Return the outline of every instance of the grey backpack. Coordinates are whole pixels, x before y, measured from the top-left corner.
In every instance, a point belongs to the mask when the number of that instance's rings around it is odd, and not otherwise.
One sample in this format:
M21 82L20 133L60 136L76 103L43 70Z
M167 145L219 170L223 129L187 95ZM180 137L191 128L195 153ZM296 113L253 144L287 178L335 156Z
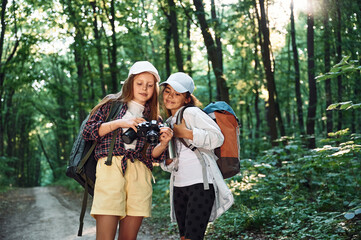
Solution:
M84 187L84 191L82 207L79 222L80 220L80 224L78 232L78 236L82 236L83 222L84 217L86 209L88 195L89 193L92 197L94 193L95 177L97 161L95 159L94 154L94 150L97 144L97 141L87 141L83 139L82 133L86 123L89 118L89 114L82 123L77 137L73 145L68 164L66 172L67 176L74 179ZM107 117L106 122L114 119L119 113L121 109L122 103L117 101L112 103L111 108ZM118 129L114 131L114 132L108 155L108 158L106 164L111 165L112 154L115 142L116 137L118 133Z

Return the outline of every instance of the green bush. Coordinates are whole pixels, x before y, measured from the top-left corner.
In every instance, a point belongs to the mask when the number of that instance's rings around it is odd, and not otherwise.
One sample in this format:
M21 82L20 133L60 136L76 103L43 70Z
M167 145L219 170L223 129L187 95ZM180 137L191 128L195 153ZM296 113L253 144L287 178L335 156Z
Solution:
M0 156L0 187L3 188L9 187L11 185L15 182L15 177L16 179L15 172L16 172L13 166L10 165L10 163L12 163L16 161L16 160L17 159L8 157L2 156Z

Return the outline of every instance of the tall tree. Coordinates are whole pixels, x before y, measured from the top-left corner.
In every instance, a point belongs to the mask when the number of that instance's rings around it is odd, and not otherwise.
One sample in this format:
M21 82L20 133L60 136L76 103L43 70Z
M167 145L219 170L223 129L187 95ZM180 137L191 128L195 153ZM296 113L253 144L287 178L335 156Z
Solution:
M203 4L203 0L192 0L196 8L196 15L201 28L202 35L207 49L208 56L212 64L213 71L216 79L217 87L217 99L225 101L229 103L229 94L227 85L223 73L223 68L221 62L218 58L217 49L215 42L210 32L208 24L205 17L205 12Z
M329 72L331 66L330 59L330 44L331 46L330 38L330 34L331 32L329 28L329 17L328 12L330 7L329 4L329 0L324 0L323 3L323 16L324 34L323 39L324 37L324 70L325 72ZM331 80L332 79L327 79L325 81L325 85L326 103L325 110L328 106L332 104ZM332 111L328 111L326 110L326 127L327 133L333 132L333 124Z
M165 52L165 58L166 76L170 76L171 74L170 55L170 46L172 35L172 29L169 25L165 27L165 46L164 44ZM163 5L161 1L159 1L160 7L167 18L169 23L171 22L170 15L166 9Z
M293 54L293 60L295 71L295 93L297 106L297 110L298 124L301 135L305 134L304 126L303 115L301 90L300 86L300 74L299 61L297 45L296 40L296 34L294 16L294 2L295 1L291 0L291 6L290 4L291 12L290 18L291 24L291 38Z
M214 24L215 39L217 59L219 61L219 65L222 69L221 69L223 73L223 57L222 47L220 26L220 22L217 16L217 13L215 4L214 0L211 0L211 13L212 21Z
M341 15L340 2L339 0L335 0L336 14L336 26L335 30L336 38L336 61L339 62L342 60L342 38L341 34L342 30L342 24L341 20L342 16ZM342 77L340 74L337 78L338 94L337 93L338 102L342 102L343 89L342 82ZM337 130L341 130L342 128L343 116L342 111L338 111Z
M10 109L4 110L4 103L3 99L5 99L4 95L5 93L5 87L4 85L7 72L9 70L8 66L18 51L20 40L18 37L18 28L16 24L17 20L16 18L16 14L12 14L14 26L12 27L13 31L12 36L16 39L6 44L5 37L5 33L8 31L7 26L8 26L6 18L7 7L8 1L6 0L2 0L1 9L1 20L0 18L1 23L0 42L0 112L1 116L0 125L0 156L4 154L4 136L6 128L5 127L6 121L4 121L7 115L7 111Z
M176 60L177 67L178 71L183 72L184 70L183 66L183 62L182 53L179 44L178 24L177 21L176 8L175 4L173 0L168 0L169 10L169 16L171 33L173 38L173 43Z
M112 36L111 57L110 67L111 75L111 80L112 92L117 92L118 88L117 73L118 72L117 67L117 43L115 25L115 21L116 17L115 12L115 5L114 0L111 0L110 5L110 16L108 16L109 21L111 25L112 32Z
M186 42L187 47L186 60L185 69L187 73L191 76L192 76L192 59L191 36L191 19L187 18L186 23L186 34L187 44Z
M307 120L308 147L312 149L316 147L315 136L315 123L317 103L317 90L315 76L315 71L314 48L314 21L313 4L313 0L308 0L307 4L308 8L307 13L307 38L308 70L309 95L309 100Z
M89 2L92 8L93 12L93 29L97 54L98 62L99 74L99 78L103 97L104 96L106 95L105 85L104 72L103 56L101 42L101 36L99 32L98 23L98 16L97 18L98 12L97 2L98 1L94 0Z
M260 11L259 26L262 34L261 45L262 53L263 65L266 75L268 95L268 112L267 117L269 128L271 142L272 146L278 144L273 140L276 140L278 136L277 130L276 119L276 110L275 95L276 89L274 77L274 71L271 60L270 48L269 29L267 23L267 18L265 8L264 0L259 0Z
M84 102L83 85L85 82L85 62L86 64L85 57L85 43L84 36L85 32L82 23L81 16L78 14L81 12L76 11L77 7L76 3L71 0L63 0L62 3L68 14L69 18L69 22L74 26L75 30L74 42L72 46L74 57L75 62L77 70L77 84L78 106L79 126L83 120L86 116L85 109L81 106Z

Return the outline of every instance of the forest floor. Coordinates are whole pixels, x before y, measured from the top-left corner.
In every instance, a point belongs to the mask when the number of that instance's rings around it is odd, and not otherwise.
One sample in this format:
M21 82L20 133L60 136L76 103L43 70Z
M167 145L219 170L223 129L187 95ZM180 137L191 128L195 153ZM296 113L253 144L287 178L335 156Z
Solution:
M21 188L13 189L5 193L0 194L0 239L7 240L19 240L23 239L30 240L58 240L65 240L80 239L82 240L95 239L95 220L90 216L89 212L91 203L89 199L87 212L84 218L83 237L77 237L82 199L82 194L75 194L66 190L61 187L36 187L34 188ZM139 240L157 240L178 239L178 236L167 236L156 230L160 228L154 225L146 218L144 220L137 238Z

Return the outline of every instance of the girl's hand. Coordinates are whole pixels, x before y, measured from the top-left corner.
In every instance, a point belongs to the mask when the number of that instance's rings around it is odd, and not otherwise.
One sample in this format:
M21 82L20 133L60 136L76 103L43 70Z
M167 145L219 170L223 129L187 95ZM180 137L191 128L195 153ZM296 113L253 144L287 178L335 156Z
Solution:
M152 152L152 156L153 158L157 158L164 152L168 145L168 142L172 139L173 135L173 131L171 128L167 127L161 127L160 130L160 135L159 139L160 143L154 148Z
M137 133L137 126L138 124L146 121L145 119L141 118L135 118L131 119L119 119L114 121L118 121L119 127L124 128L133 128Z
M161 127L160 130L160 135L159 140L161 145L166 146L167 146L168 142L172 139L173 135L173 130L171 128L167 127Z
M193 140L193 131L187 128L184 120L183 118L181 124L177 125L178 124L174 124L173 128L174 134L175 137L180 138L184 138L188 139Z

